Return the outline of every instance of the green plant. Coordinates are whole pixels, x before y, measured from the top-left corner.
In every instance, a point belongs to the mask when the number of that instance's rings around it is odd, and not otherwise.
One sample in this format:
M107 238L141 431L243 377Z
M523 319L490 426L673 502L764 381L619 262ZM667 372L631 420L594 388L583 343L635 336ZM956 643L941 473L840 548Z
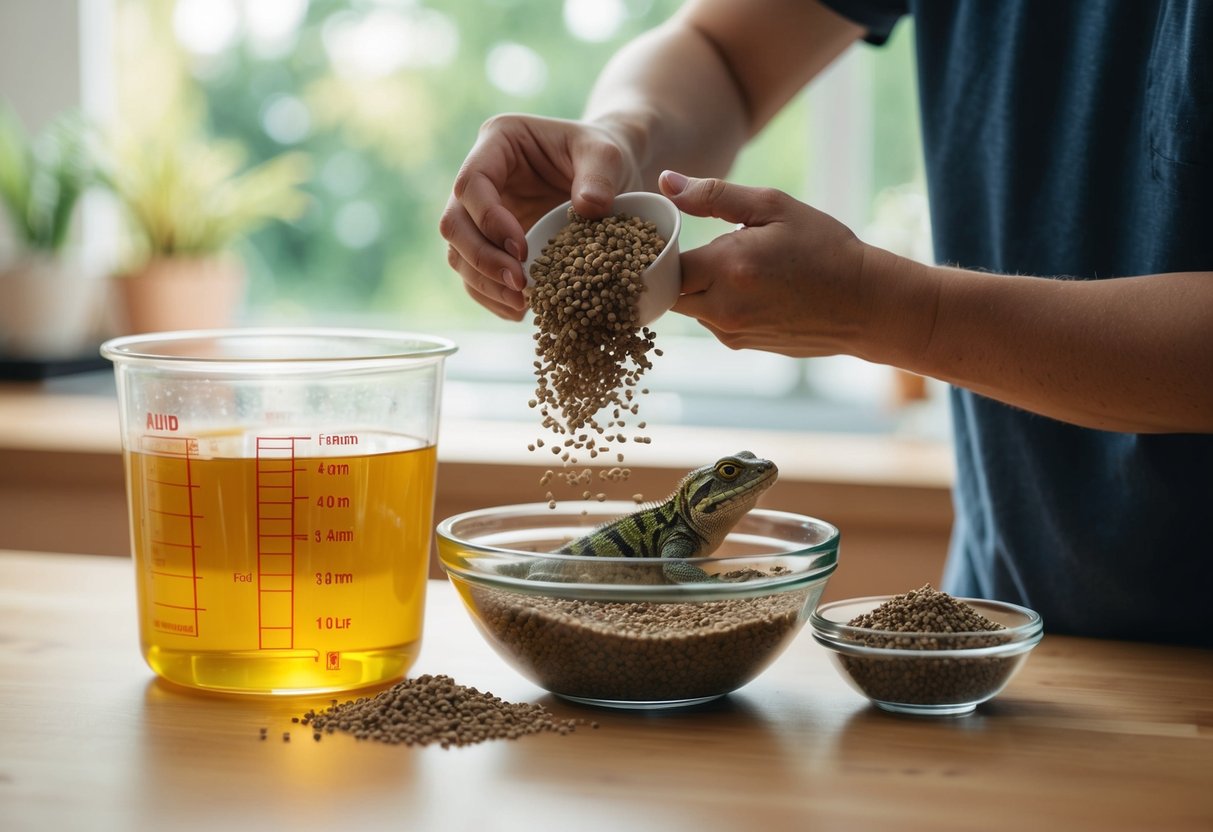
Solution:
M116 151L104 178L129 215L143 257L198 257L221 252L268 221L294 219L304 211L308 198L300 188L310 175L310 163L304 153L286 153L244 170L245 154L242 146L234 142L208 139L198 135L182 135L169 132L145 141L127 143Z
M59 252L67 240L75 207L81 195L96 179L96 169L89 141L90 132L82 117L76 114L65 114L54 120L35 137L29 134L9 105L0 106L0 196L18 238L28 249L47 252Z

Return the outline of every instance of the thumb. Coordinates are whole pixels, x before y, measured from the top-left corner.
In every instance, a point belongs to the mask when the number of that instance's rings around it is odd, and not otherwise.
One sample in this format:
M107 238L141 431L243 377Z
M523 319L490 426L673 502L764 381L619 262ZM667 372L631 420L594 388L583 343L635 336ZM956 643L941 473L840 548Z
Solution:
M758 188L739 185L713 178L692 178L667 169L659 176L659 185L663 193L673 201L682 212L695 216L719 218L727 222L755 226L765 225L778 217L778 202L771 197L782 194L769 188Z
M604 217L611 212L615 196L620 192L626 178L621 156L614 146L600 139L586 138L579 143L573 154L573 174L570 195L574 210L584 217L591 219Z

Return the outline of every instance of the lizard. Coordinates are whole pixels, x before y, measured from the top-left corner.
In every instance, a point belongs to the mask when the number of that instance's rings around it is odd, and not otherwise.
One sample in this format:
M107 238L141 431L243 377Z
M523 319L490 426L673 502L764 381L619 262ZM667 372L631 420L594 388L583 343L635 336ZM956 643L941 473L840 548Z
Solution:
M663 558L672 561L663 565L663 575L671 583L690 583L714 580L713 576L693 564L681 562L688 558L708 556L717 549L736 522L753 508L759 497L777 480L778 470L776 464L747 451L743 451L689 472L667 499L608 522L557 549L556 554L627 558ZM558 571L535 566L526 577L539 580L569 580Z

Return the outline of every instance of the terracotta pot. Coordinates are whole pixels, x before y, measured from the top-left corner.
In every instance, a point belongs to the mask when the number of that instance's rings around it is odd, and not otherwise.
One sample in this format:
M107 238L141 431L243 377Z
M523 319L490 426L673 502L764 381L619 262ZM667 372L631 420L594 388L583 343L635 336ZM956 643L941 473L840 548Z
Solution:
M76 358L93 347L98 339L105 283L85 270L72 256L63 255L31 254L0 270L0 352L7 356L28 359L53 359Z
M244 296L246 275L243 265L236 259L224 256L195 258L160 258L149 261L142 269L116 276L113 281L122 327L129 334L176 330L221 328L231 326Z

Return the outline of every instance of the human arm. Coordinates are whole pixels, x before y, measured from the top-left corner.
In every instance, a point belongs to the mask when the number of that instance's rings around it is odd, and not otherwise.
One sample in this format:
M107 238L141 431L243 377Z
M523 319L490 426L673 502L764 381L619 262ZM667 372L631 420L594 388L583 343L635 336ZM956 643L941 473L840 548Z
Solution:
M847 354L939 379L1020 408L1085 427L1124 432L1213 432L1213 272L1194 272L1089 280L1004 275L920 264L864 243L834 219L775 190L740 187L712 179L693 179L678 194L677 176L662 178L662 187L685 212L747 225L683 256L683 294L673 310L696 318L728 347L760 349L798 357Z
M590 96L582 122L507 114L487 120L458 175L439 228L450 244L447 258L476 300L503 318L520 319L525 309L521 263L526 257L525 230L547 210L570 197L578 211L590 217L606 214L615 195L626 190L656 187L656 175L665 167L678 167L703 175L722 175L743 143L758 130L817 72L864 33L861 28L816 3L802 0L694 0L664 25L625 46L604 68Z

